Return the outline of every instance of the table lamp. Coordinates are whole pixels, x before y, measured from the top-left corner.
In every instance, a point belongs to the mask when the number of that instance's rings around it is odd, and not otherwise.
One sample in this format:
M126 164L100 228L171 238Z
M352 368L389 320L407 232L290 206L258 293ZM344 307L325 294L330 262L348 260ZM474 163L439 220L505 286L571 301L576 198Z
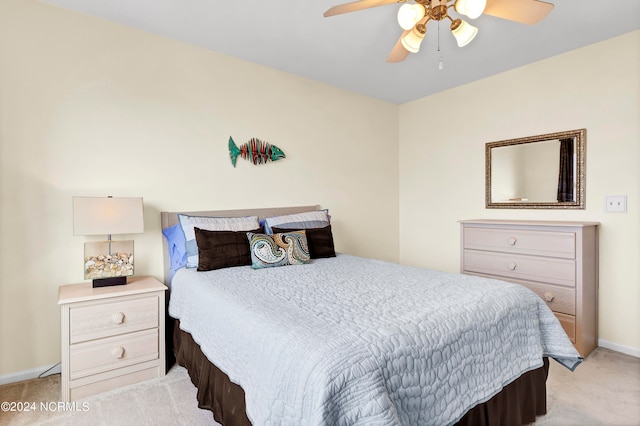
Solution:
M73 197L73 219L74 235L107 235L107 241L91 242L84 242L84 279L91 279L93 287L100 287L127 284L127 276L132 276L134 272L133 240L121 241L113 241L111 236L117 234L132 234L144 232L143 209L143 197L112 197Z

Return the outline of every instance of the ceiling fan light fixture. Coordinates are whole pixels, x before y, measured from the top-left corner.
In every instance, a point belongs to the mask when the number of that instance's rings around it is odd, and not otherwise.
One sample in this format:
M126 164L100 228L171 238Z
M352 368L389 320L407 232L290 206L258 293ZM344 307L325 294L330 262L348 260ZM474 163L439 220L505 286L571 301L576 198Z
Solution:
M479 17L483 13L486 6L486 0L457 0L455 4L455 10L459 13L468 17L471 19L475 19Z
M470 43L474 39L478 32L478 28L473 26L469 24L463 20L457 19L452 22L451 27L452 33L456 39L459 47L463 47Z
M399 25L405 30L410 30L425 16L426 12L425 7L421 4L413 4L405 3L399 8L397 17Z
M426 33L426 27L420 24L415 26L415 28L401 40L402 46L408 51L412 53L417 53L424 38Z
M324 13L325 17L333 16L351 12L393 4L401 3L397 11L397 20L403 31L388 57L387 62L402 62L412 53L417 53L426 34L426 25L431 21L441 22L447 19L451 22L450 30L455 38L459 47L467 46L478 34L478 28L460 19L455 19L450 15L451 9L466 19L475 19L484 14L519 23L532 25L545 18L554 7L551 2L540 0L346 0L349 2L331 7ZM440 53L439 32L438 27L438 53Z

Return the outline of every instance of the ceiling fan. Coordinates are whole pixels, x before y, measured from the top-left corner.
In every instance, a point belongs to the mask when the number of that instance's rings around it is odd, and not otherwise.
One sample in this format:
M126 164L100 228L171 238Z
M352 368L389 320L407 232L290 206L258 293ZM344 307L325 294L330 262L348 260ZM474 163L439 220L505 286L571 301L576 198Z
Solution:
M553 4L537 0L415 0L411 2L407 0L359 0L352 2L334 6L328 9L323 16L328 17L394 3L403 3L398 12L398 23L404 31L388 57L386 62L400 62L406 59L410 53L417 53L426 34L426 27L429 21L441 21L448 18L451 22L451 31L457 41L459 47L463 47L473 40L479 30L462 19L454 19L448 14L452 8L458 13L472 19L484 14L520 23L532 25L543 19L554 8Z

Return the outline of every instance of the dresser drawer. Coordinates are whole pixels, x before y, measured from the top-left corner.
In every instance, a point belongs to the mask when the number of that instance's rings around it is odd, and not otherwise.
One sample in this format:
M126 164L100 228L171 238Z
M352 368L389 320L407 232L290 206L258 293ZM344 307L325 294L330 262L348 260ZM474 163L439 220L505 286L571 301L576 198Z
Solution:
M530 289L540 296L554 313L562 313L570 315L575 315L576 307L576 302L575 289L547 284L535 283L512 279L508 280L510 281L522 285Z
M70 312L70 344L121 334L158 327L159 315L159 296L150 296L85 306L71 307Z
M499 229L466 227L464 231L464 249L484 250L520 254L525 254L570 259L574 259L576 251L575 234L568 232L554 232L530 231L515 229Z
M470 272L536 282L562 285L575 288L575 262L572 260L507 254L494 252L486 252L471 250L464 250L463 272Z
M70 379L74 379L150 360L157 359L159 354L158 329L153 329L87 342L72 345L70 351Z
M555 313L555 314L566 333L572 343L576 344L575 323L575 316L568 315L560 313Z

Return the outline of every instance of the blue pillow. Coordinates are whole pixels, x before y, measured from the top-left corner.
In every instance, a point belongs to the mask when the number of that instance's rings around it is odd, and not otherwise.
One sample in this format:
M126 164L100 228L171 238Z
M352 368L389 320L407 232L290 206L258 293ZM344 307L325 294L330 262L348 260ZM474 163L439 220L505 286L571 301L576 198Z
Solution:
M181 226L178 224L162 230L162 232L167 241L168 249L170 260L170 279L172 279L176 272L180 269L186 266L186 260L187 262L185 237Z

